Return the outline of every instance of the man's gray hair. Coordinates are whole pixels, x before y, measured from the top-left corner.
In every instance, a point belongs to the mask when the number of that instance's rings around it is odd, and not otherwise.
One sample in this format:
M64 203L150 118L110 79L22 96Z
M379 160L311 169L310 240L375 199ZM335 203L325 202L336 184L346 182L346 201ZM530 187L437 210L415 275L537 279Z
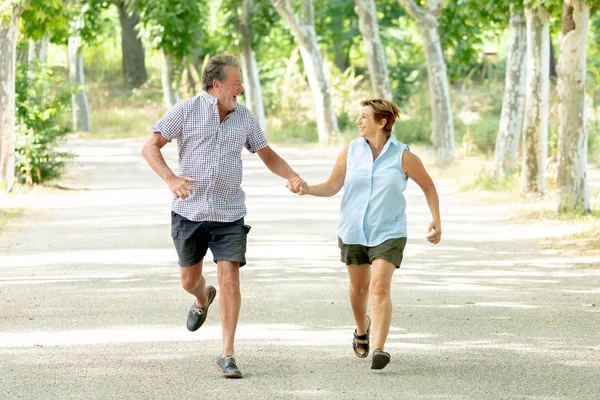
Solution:
M216 80L220 82L224 81L226 77L226 73L225 68L230 66L239 67L239 63L236 57L229 55L218 55L210 58L205 67L202 74L202 82L203 90L207 91L213 87L213 82Z

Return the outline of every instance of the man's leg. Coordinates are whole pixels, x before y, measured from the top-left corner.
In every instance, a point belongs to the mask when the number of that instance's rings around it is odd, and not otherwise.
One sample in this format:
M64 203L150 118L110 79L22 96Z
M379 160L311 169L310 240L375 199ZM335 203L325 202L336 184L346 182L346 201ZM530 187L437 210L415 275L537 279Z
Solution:
M391 282L393 274L396 268L395 265L383 259L377 258L372 260L372 266L371 281L369 291L372 315L373 333L372 348L383 350L389 331L392 315L392 307L390 294Z
M221 318L223 343L222 352L222 356L234 355L234 342L241 304L241 299L239 275L240 263L228 261L217 261L217 272L220 289L219 305Z
M180 267L180 274L181 284L184 289L185 290L196 297L196 307L201 308L206 307L208 303L208 291L205 279L202 274L203 261L191 266Z
M366 334L368 328L367 311L367 302L369 294L369 288L371 272L370 265L366 264L356 265L351 264L347 266L350 281L349 286L349 298L357 328L357 334L360 336ZM365 350L359 348L355 349L361 354L366 354ZM367 340L356 340L360 343L367 343Z

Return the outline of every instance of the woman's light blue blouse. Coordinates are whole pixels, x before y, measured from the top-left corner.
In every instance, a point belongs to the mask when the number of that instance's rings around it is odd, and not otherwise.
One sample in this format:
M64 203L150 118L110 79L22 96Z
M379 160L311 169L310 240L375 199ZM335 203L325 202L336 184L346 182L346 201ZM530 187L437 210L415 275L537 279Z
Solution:
M349 145L346 162L346 172L344 184L344 191L341 208L338 234L344 244L359 244L369 247L374 247L391 238L407 237L407 222L405 213L406 201L403 192L406 188L408 178L402 168L402 157L408 146L398 141L391 134L378 158L374 161L368 142L363 138L354 139Z

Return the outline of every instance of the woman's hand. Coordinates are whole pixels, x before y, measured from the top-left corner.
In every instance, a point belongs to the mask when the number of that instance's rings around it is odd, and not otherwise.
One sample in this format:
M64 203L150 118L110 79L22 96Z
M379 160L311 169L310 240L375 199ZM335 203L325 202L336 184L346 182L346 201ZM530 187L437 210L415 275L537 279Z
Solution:
M441 225L441 221L437 220L433 220L430 224L428 228L428 234L426 238L430 243L435 244L439 243L441 239L442 232Z

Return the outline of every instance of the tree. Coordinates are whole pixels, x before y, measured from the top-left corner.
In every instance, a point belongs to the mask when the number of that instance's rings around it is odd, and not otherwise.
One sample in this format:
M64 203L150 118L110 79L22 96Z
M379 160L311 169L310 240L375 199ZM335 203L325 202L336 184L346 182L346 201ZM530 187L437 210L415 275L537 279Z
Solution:
M523 122L525 91L527 38L526 31L526 23L523 8L514 4L510 4L509 39L507 53L505 87L499 130L496 142L493 167L493 176L500 177L513 174L516 162L517 153Z
M301 55L313 96L317 122L319 142L326 143L338 138L338 129L337 120L330 94L330 85L324 69L323 60L320 51L314 26L314 10L312 0L303 0L303 20L301 21L293 10L289 0L271 0L274 6L291 31L299 47Z
M523 131L522 191L528 193L544 193L545 189L544 171L548 152L548 122L549 100L549 48L550 44L549 21L549 11L545 6L536 4L531 0L526 0L525 9L527 32L527 65L525 111Z
M427 61L430 101L432 116L432 129L431 140L434 146L436 154L436 164L443 165L453 160L454 144L454 130L446 65L444 59L439 36L437 17L441 12L445 4L445 0L427 0L423 9L413 0L397 0L400 4L415 20L420 29L423 48Z
M590 9L589 1L583 0L565 0L563 4L563 13L562 18L563 30L557 69L558 77L557 87L559 120L558 133L558 172L557 181L559 194L558 199L558 211L590 211L589 187L587 177L587 147L588 137L586 127L587 122L586 105L586 56Z
M123 80L126 86L136 88L144 84L148 78L145 62L145 53L143 44L138 34L136 27L139 22L139 16L135 7L128 7L127 3L123 0L114 0L114 4L118 8L121 32L122 66Z
M372 88L374 96L378 98L392 99L392 95L388 73L385 52L381 42L376 6L374 0L355 0L356 4L355 10L359 17L359 28L363 39L368 66L370 74Z
M90 121L90 110L85 85L82 48L84 43L81 34L85 23L83 11L81 7L80 0L72 0L73 19L71 21L70 35L68 39L68 54L69 72L70 82L79 89L72 95L72 108L73 130L79 130L87 132L91 130Z
M175 64L182 61L189 56L194 45L199 42L202 36L202 26L204 22L204 15L209 13L199 7L205 7L204 2L197 2L182 0L163 1L159 0L138 0L137 3L140 19L139 27L141 36L146 38L153 43L154 47L162 53L162 81L165 104L169 109L180 97L175 82Z
M4 186L7 191L11 190L14 183L15 157L14 153L15 149L15 82L16 60L16 47L19 29L19 18L28 5L29 0L10 0L0 5L0 136L0 184Z
M252 11L254 7L254 0L235 0L233 13L235 26L241 36L242 58L241 56L243 74L245 85L245 96L247 105L256 117L263 131L266 131L266 126L265 111L261 91L261 86L257 64L252 42L254 34L252 27Z

